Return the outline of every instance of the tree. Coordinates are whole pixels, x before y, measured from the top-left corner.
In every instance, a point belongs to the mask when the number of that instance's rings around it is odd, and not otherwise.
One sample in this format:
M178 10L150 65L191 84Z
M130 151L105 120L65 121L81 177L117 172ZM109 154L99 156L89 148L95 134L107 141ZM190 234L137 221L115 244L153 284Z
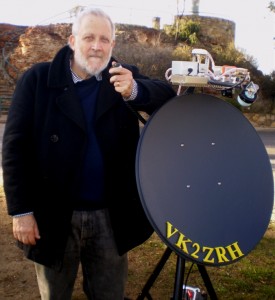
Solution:
M269 4L268 8L273 12L275 12L275 1L270 1Z

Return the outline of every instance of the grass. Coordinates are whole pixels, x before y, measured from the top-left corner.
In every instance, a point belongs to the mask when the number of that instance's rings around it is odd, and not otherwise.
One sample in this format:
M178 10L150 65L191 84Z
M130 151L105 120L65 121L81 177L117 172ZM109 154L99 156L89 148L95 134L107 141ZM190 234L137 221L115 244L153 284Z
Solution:
M234 263L220 267L206 267L209 276L215 291L219 300L275 300L275 224L270 227L265 235L254 249L243 258ZM153 271L165 252L166 246L156 234L153 234L150 239L143 244L129 252L129 272L128 281L126 289L126 297L133 300L138 298ZM173 295L177 260L177 256L173 251L149 291L152 300L170 300ZM192 264L190 261L186 261L185 268L184 281L187 277L187 273L190 271L188 279L187 285L197 287L204 291L208 292L196 264L190 269ZM82 280L80 276L76 283L73 300L87 300L82 290ZM6 223L2 225L10 226L10 220L6 217ZM26 299L37 299L29 293ZM34 274L30 274L29 281L35 278ZM3 195L2 189L0 186L0 200ZM6 231L6 227L3 226L3 232ZM14 277L11 284L10 285L14 284ZM150 299L147 297L141 299Z
M243 258L235 263L226 266L216 267L206 267L209 276L218 299L243 300L270 300L275 299L275 240L274 236L265 235L255 248ZM157 264L165 251L166 247L157 235L155 233L147 242L131 251L129 254L129 274L127 290L127 297L133 299L137 299L149 277L153 272ZM176 270L177 256L173 251L149 291L151 298L159 300L169 300L173 295ZM187 278L187 274L190 270L187 285L198 287L203 291L207 292L204 282L196 264L195 263L191 269L192 263L186 260L184 280Z

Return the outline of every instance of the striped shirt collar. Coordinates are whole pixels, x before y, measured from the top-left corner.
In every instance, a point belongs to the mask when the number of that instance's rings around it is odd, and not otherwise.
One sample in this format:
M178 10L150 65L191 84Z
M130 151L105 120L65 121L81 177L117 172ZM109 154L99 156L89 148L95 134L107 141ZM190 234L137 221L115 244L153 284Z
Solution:
M71 67L71 60L70 62L70 69L72 76L73 81L76 85L77 82L80 82L84 80L85 79L80 78L77 74L74 73ZM102 79L102 73L101 73L97 75L95 75L95 76L97 80L97 81L101 81Z

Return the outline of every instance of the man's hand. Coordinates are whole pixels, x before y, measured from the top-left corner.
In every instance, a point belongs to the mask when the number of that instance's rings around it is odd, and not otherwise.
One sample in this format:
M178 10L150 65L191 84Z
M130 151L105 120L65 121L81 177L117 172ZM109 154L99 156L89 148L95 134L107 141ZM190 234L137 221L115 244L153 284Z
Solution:
M15 238L16 239L24 244L29 245L35 245L37 239L40 239L39 231L38 228L37 223L34 216L32 215L24 215L26 216L17 217L13 217L13 234Z
M129 98L131 95L133 87L133 79L132 72L127 69L120 66L116 67L114 66L116 62L113 62L113 67L109 71L112 76L109 81L114 85L116 91L120 93L121 94L123 98Z

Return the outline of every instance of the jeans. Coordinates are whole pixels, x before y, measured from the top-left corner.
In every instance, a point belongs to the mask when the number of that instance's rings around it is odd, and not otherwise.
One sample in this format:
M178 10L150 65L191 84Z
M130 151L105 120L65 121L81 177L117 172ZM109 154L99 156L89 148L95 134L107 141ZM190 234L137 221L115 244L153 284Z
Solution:
M72 219L72 231L69 237L66 249L63 266L61 273L40 264L35 263L35 267L40 294L42 300L71 300L73 289L80 263L81 263L83 276L83 289L89 300L120 300L124 299L124 291L127 279L128 265L127 253L122 256L118 255L109 218L108 211L104 209L92 211L74 211Z

